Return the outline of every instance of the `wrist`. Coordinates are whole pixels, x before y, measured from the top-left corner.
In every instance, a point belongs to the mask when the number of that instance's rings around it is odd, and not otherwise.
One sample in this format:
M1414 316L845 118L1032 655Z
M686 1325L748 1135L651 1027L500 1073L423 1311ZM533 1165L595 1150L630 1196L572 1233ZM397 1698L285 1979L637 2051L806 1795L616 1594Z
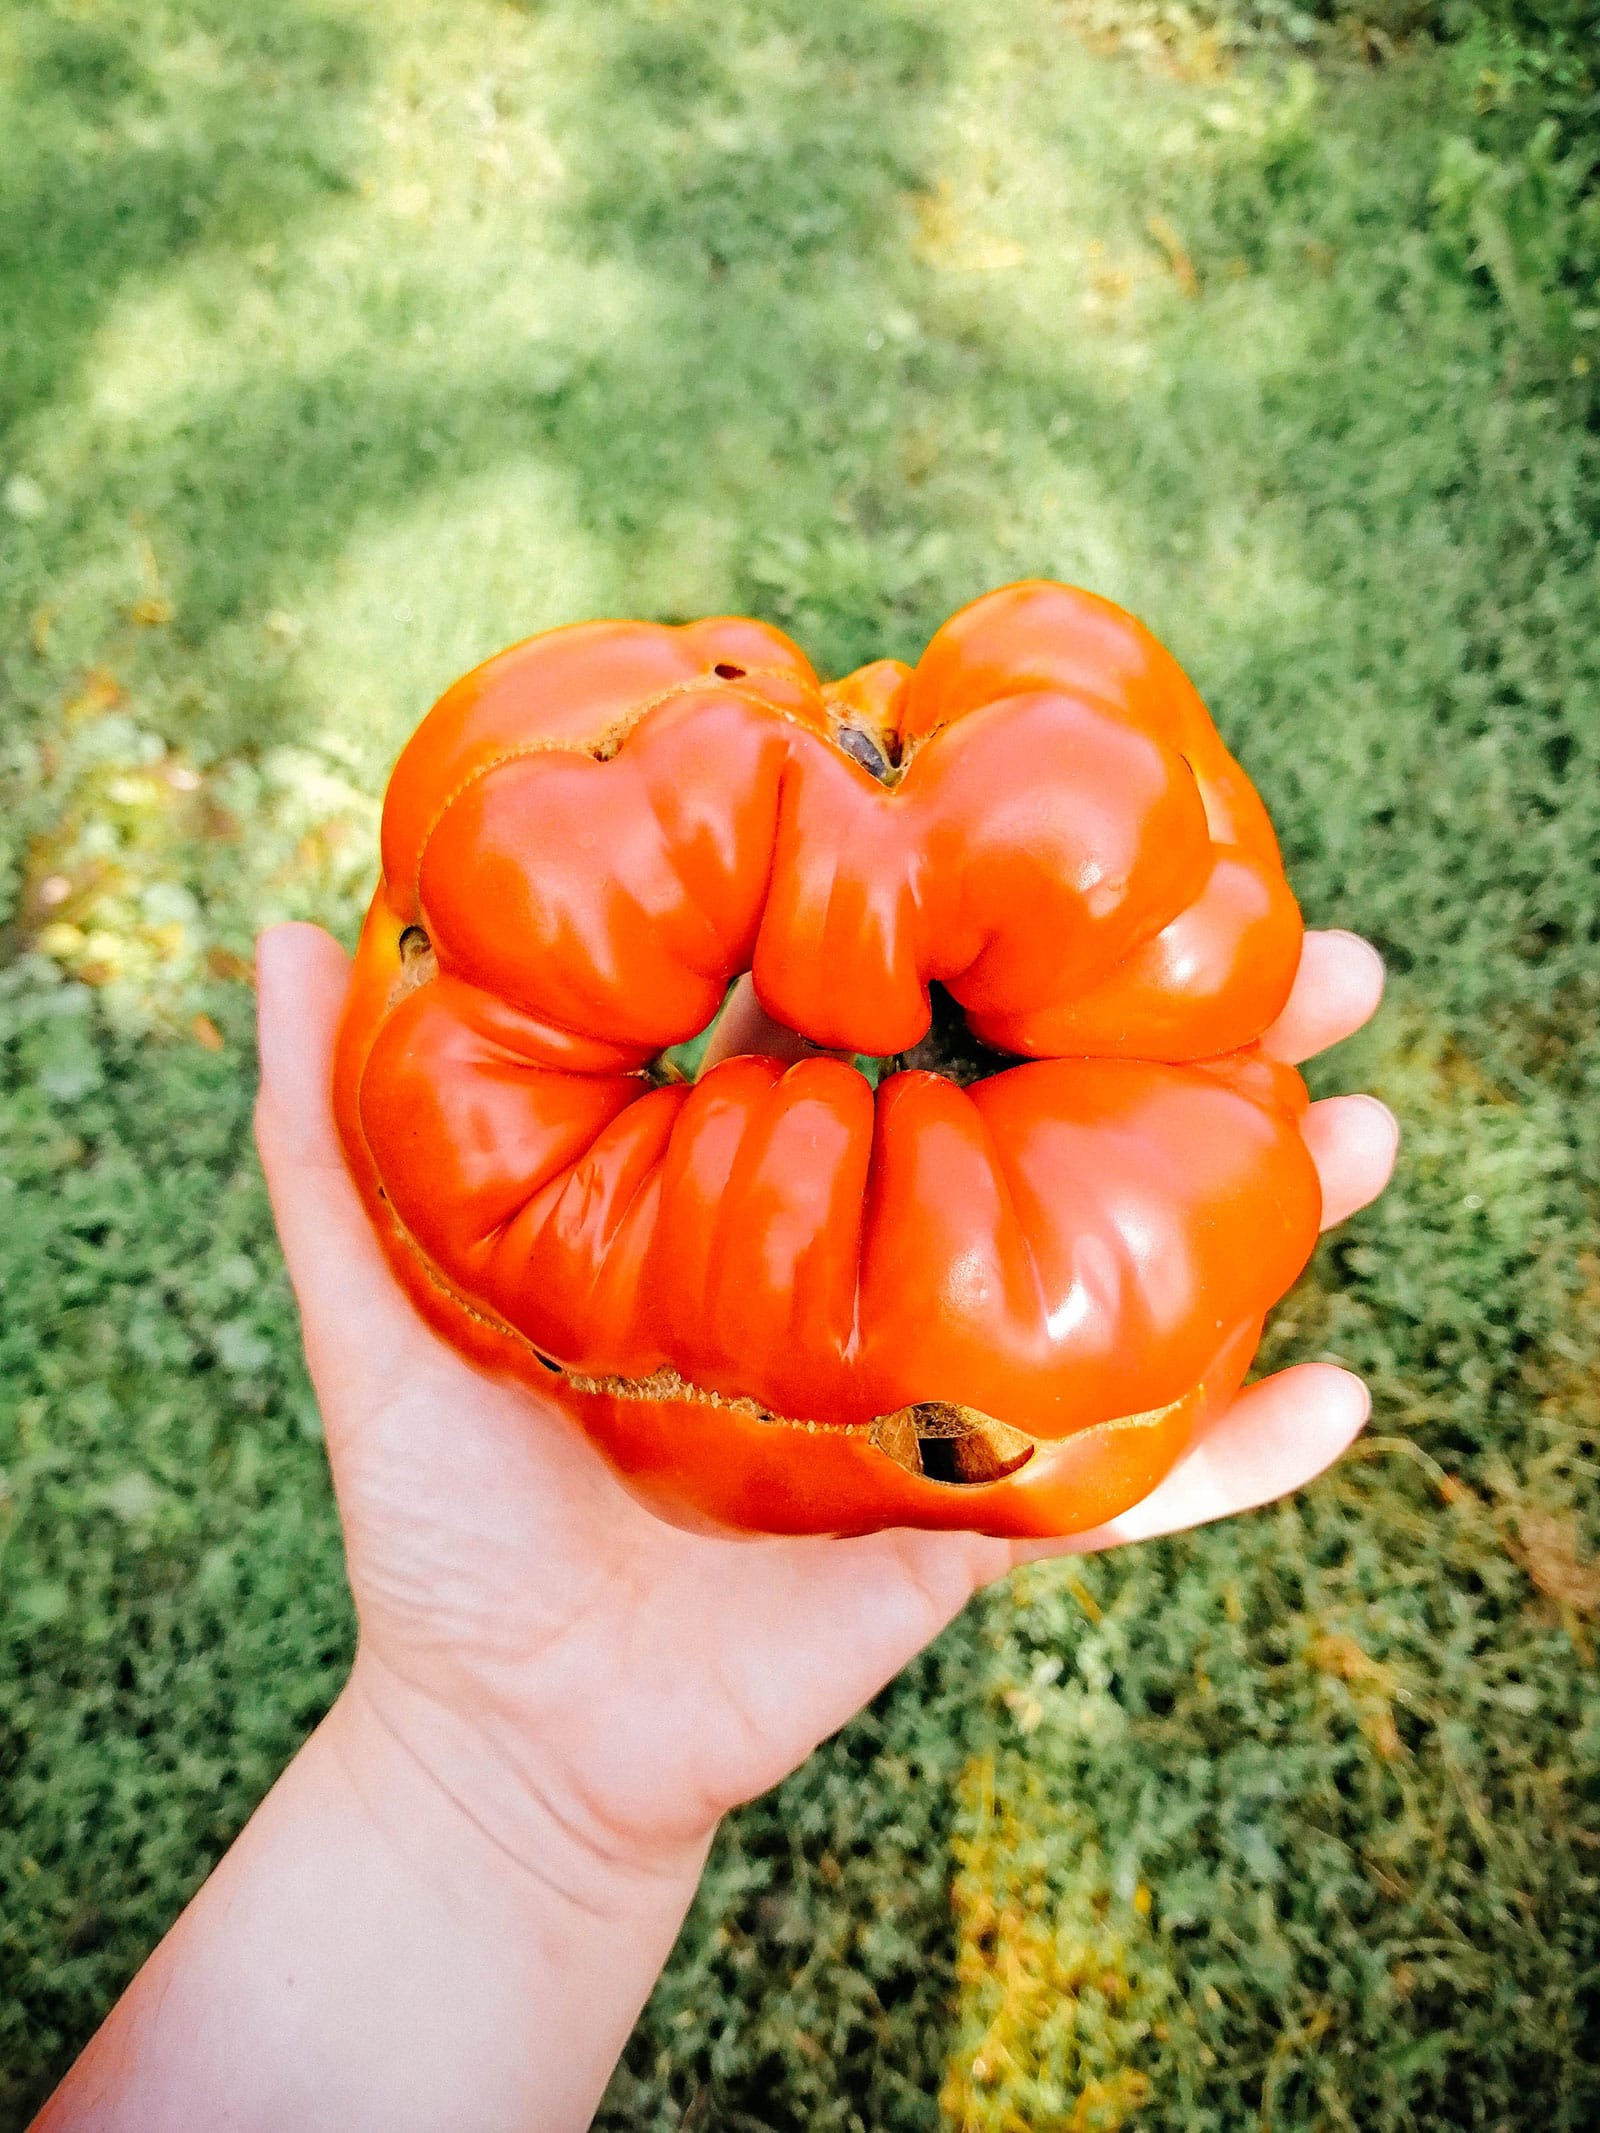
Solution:
M501 1735L490 1714L470 1718L403 1681L364 1648L322 1730L365 1814L417 1874L453 1903L486 1903L514 1928L524 1914L544 1925L555 1908L617 1923L681 1917L697 1885L716 1824L679 1837L617 1830L596 1817L583 1797L581 1782L544 1766L536 1749L514 1731Z
M41 2132L152 2133L156 2128L224 2125L250 2133L486 2133L489 2128L571 2133L587 2126L692 1898L704 1845L606 1850L540 1802L538 1788L503 1780L469 1729L406 1699L366 1660L121 2002L39 2122Z

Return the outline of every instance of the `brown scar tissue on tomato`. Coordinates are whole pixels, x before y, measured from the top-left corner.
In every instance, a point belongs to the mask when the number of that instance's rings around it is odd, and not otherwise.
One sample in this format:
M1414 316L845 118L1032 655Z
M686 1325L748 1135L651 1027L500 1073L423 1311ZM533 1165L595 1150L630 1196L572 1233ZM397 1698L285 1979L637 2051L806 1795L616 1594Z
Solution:
M1306 1264L1321 1214L1300 1077L1259 1050L1294 981L1303 929L1265 809L1179 665L1133 617L1090 593L1036 580L988 594L945 622L913 668L885 658L825 686L790 638L752 619L575 624L513 647L452 686L403 749L384 800L381 878L360 940L337 1050L334 1101L348 1164L392 1267L427 1321L479 1364L520 1378L573 1417L633 1492L675 1522L729 1532L854 1533L905 1525L1046 1536L1098 1526L1152 1490L1237 1392L1270 1309ZM767 1041L700 1069L704 1036L741 978L754 990L719 1046Z

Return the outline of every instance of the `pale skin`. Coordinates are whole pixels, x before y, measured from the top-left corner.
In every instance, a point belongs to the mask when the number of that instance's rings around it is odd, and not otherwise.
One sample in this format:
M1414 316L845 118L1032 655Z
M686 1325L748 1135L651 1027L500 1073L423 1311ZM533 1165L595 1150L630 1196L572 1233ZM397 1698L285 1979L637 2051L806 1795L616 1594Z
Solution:
M1304 1485L1343 1452L1367 1419L1366 1388L1333 1365L1305 1364L1253 1385L1151 1498L1108 1526L1055 1545L897 1531L860 1540L716 1540L668 1527L632 1502L570 1424L526 1390L473 1369L423 1325L391 1278L343 1170L328 1106L329 1059L348 961L318 928L286 925L263 935L258 954L262 1075L257 1134L323 1415L360 1628L356 1664L338 1700L141 1971L36 2123L50 2132L165 2133L573 2133L586 2125L680 1926L720 1817L791 1772L987 1584L1028 1556L1107 1549L1248 1510ZM1366 1022L1383 988L1379 958L1353 935L1311 934L1292 999L1265 1042L1278 1056L1300 1061ZM1398 1130L1381 1103L1358 1095L1315 1104L1305 1123L1331 1226L1374 1198L1392 1170ZM748 996L719 1033L722 1051L780 1044Z

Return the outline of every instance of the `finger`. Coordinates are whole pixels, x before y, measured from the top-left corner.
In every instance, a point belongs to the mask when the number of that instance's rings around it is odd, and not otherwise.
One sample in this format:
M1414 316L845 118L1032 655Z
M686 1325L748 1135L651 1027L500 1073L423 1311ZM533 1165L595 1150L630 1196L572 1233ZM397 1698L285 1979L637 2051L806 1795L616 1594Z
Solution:
M1115 1521L1063 1541L1020 1544L1013 1558L1018 1562L1059 1555L1095 1552L1188 1529L1265 1505L1308 1484L1342 1455L1360 1433L1370 1411L1370 1397L1361 1379L1335 1365L1314 1363L1297 1366L1250 1386L1154 1492Z
M1335 1226L1376 1198L1388 1182L1394 1168L1399 1142L1399 1125L1387 1106L1369 1094L1330 1097L1309 1106L1301 1128L1321 1179L1323 1206L1320 1226L1325 1230Z
M703 1071L735 1055L758 1054L788 1062L817 1054L820 1048L796 1031L772 1019L757 1000L752 979L748 973L739 979L714 1028L703 1059Z
M399 1366L424 1329L394 1282L342 1158L332 1112L331 1091L334 1042L348 978L349 958L332 938L316 926L294 924L270 928L257 943L258 1021L261 1085L256 1114L257 1138L277 1226L302 1316L309 1363L324 1395L337 1393L362 1374Z
M258 936L256 951L261 1104L280 1140L280 1161L300 1166L342 1166L332 1114L331 1085L333 1045L349 977L350 959L342 947L319 926L292 922L271 927Z
M1307 931L1293 988L1281 1015L1260 1039L1263 1051L1294 1065L1353 1034L1371 1018L1382 997L1386 969L1376 949L1358 935L1344 930Z

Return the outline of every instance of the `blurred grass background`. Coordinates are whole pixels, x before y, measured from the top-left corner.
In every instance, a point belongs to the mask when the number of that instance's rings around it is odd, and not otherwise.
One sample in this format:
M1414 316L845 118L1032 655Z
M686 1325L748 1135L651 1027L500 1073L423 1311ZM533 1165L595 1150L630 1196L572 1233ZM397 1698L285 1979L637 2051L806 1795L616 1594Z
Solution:
M249 1141L251 934L290 913L351 931L374 866L375 803L396 746L444 682L504 641L579 615L750 609L792 630L826 671L917 649L946 611L996 582L1036 571L1086 583L1137 609L1188 663L1273 807L1309 918L1374 933L1395 975L1379 1025L1318 1072L1385 1093L1408 1136L1394 1192L1330 1243L1273 1327L1268 1361L1330 1354L1370 1375L1377 1411L1361 1451L1301 1501L1189 1540L1029 1576L988 1599L777 1796L737 1818L600 2120L607 2133L742 2129L1582 2129L1600 2123L1600 1696L1596 1696L1600 860L1600 274L1594 0L1190 8L1128 0L563 0L20 0L0 25L0 2124L20 2125L336 1689L351 1639L317 1427Z

